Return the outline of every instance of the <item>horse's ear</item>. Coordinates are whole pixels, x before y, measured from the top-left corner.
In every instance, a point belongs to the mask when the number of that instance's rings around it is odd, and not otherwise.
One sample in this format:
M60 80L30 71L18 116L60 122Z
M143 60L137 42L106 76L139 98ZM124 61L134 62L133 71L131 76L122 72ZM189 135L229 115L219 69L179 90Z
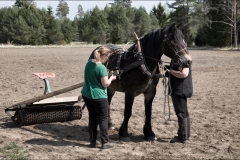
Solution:
M179 30L181 28L179 28L181 25L181 23L176 26Z
M173 31L175 29L176 25L176 23L174 23L169 27L169 31Z

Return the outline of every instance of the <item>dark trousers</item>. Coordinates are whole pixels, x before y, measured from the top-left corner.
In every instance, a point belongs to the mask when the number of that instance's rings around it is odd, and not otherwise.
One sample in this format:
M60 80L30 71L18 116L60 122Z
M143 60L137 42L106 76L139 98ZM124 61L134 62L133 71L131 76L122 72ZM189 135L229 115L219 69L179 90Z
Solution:
M98 140L97 139L97 134L98 134L97 130L97 126L99 123L100 130L101 140L103 144L108 142L109 141L108 134L108 102L107 98L101 99L91 99L84 97L83 98L88 109L89 115L89 121L88 126L89 128L90 142Z
M172 100L176 115L177 115L179 128L178 129L178 137L181 139L188 139L190 136L190 119L188 110L187 105L187 97L173 96L172 95Z

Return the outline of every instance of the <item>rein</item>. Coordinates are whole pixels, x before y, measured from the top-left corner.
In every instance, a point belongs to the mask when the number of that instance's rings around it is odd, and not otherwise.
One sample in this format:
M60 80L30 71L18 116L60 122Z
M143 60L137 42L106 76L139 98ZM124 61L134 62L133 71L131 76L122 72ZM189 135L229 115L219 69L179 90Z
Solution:
M156 61L157 61L161 63L168 63L170 64L173 62L169 62L156 59L146 56L143 57ZM177 63L173 63L175 65L177 65Z
M167 77L165 76L165 72L163 78L163 79L162 81L164 89L163 88L164 100L164 117L165 121L170 121L170 102L169 97L172 91L170 83L170 77L169 77L167 82ZM166 102L168 105L168 120L166 117ZM168 90L170 93L167 93Z

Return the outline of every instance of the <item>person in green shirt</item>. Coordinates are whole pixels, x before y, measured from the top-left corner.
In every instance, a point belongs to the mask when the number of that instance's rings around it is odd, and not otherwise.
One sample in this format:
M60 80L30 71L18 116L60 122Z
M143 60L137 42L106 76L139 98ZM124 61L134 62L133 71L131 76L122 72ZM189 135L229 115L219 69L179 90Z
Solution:
M108 110L109 106L107 96L107 88L116 77L115 75L111 75L109 78L108 75L107 68L101 63L105 63L108 59L109 54L110 55L111 51L110 49L103 46L102 46L94 52L94 59L90 59L87 63L85 67L84 74L84 85L81 91L81 92L89 113L89 124L88 122L90 141L90 147L92 148L97 147L97 133L98 135L97 129L98 123L99 125L102 145L101 148L104 149L110 148L114 147L114 143L110 143L109 141L108 134Z

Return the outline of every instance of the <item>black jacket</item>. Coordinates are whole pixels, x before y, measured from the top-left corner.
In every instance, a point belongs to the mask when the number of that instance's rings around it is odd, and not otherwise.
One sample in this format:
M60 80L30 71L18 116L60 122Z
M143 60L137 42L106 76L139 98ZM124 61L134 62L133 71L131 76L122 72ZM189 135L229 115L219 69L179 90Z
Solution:
M183 79L178 78L172 75L170 75L170 83L172 90L171 96L175 96L188 97L188 98L192 96L193 92L192 77L192 69L190 65L189 69L189 73L187 77ZM173 70L174 70L178 71L178 67L179 66L175 65Z

